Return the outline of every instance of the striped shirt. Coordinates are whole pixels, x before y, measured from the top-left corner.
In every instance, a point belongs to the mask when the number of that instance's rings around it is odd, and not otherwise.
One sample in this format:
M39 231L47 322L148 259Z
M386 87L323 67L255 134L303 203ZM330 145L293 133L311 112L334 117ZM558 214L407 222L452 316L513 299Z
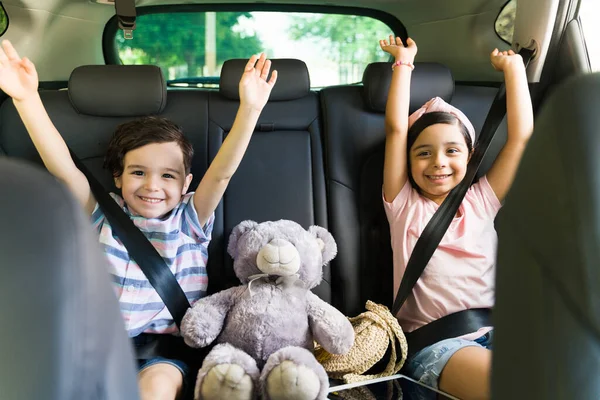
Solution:
M214 213L202 228L193 204L193 193L186 194L175 208L163 218L148 218L132 215L123 198L111 192L113 198L149 240L166 262L184 291L190 303L194 304L197 300L206 295L208 279L206 269L208 254L207 248L211 238L214 220ZM179 333L169 311L136 262L130 258L127 250L113 232L102 210L97 204L92 214L93 227L98 230L100 244L107 257L110 271L127 331L131 338L143 333Z

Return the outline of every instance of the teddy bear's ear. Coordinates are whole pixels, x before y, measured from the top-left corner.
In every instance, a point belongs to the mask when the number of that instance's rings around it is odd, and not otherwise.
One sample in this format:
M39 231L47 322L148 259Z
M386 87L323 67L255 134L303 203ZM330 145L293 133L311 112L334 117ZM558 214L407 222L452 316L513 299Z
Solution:
M257 222L250 220L246 220L241 222L236 226L233 229L230 235L227 250L231 257L235 259L237 255L237 243L240 237L245 233L250 230L254 229L258 224Z
M332 235L324 227L316 226L311 226L307 231L316 237L319 244L321 248L323 263L325 264L332 260L336 256L337 252L337 246L335 241Z

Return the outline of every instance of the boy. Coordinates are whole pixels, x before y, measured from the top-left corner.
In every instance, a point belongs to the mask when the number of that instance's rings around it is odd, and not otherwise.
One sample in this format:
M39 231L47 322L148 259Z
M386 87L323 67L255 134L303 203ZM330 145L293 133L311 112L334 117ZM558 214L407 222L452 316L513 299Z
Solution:
M271 79L267 81L271 63L263 55L250 57L239 84L240 106L231 130L195 191L187 194L192 178L190 171L193 149L178 127L164 118L148 117L119 125L109 145L105 163L122 195L110 194L152 243L167 263L192 304L205 294L207 283L206 269L207 249L211 236L214 211L245 152L259 116L277 79L277 71L273 71ZM84 174L76 168L64 141L47 114L37 91L38 79L35 67L28 58L20 58L11 43L5 40L0 51L0 88L11 97L28 132L48 171L65 183L92 218L99 231L100 241L107 257L127 330L131 338L145 340L141 333L166 334L177 333L177 328L163 302L121 242L114 235L110 225L99 208ZM142 399L174 399L181 393L187 367L182 361L157 357L153 359L140 361L139 384Z

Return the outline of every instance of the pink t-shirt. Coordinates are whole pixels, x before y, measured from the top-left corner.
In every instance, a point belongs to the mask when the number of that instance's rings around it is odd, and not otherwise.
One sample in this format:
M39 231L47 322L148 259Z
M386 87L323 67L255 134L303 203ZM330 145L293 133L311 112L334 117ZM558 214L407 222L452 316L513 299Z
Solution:
M494 288L497 236L494 226L494 218L502 206L485 177L483 177L469 189L455 217L409 297L397 315L401 325L406 332L410 332L426 324L452 313L472 308L491 308L494 303ZM420 235L438 207L437 203L417 193L408 180L391 204L384 200L384 206L390 227L394 267L394 294L397 292L411 253Z

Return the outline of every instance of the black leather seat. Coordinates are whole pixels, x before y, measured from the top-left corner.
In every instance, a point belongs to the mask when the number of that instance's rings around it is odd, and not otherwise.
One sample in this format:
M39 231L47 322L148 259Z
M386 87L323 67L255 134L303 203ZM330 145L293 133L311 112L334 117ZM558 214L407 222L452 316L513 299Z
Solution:
M0 327L0 396L4 399L45 399L49 400L82 399L132 400L138 397L132 349L126 333L97 239L86 216L66 188L42 170L31 165L2 157L0 161L0 187L2 191L0 198L0 267L2 271L0 282L0 313L2 320Z
M492 389L493 399L572 399L585 400L598 399L600 395L600 115L600 73L575 78L555 90L544 105L536 122L535 132L529 144L517 177L498 219L499 237L499 250Z

